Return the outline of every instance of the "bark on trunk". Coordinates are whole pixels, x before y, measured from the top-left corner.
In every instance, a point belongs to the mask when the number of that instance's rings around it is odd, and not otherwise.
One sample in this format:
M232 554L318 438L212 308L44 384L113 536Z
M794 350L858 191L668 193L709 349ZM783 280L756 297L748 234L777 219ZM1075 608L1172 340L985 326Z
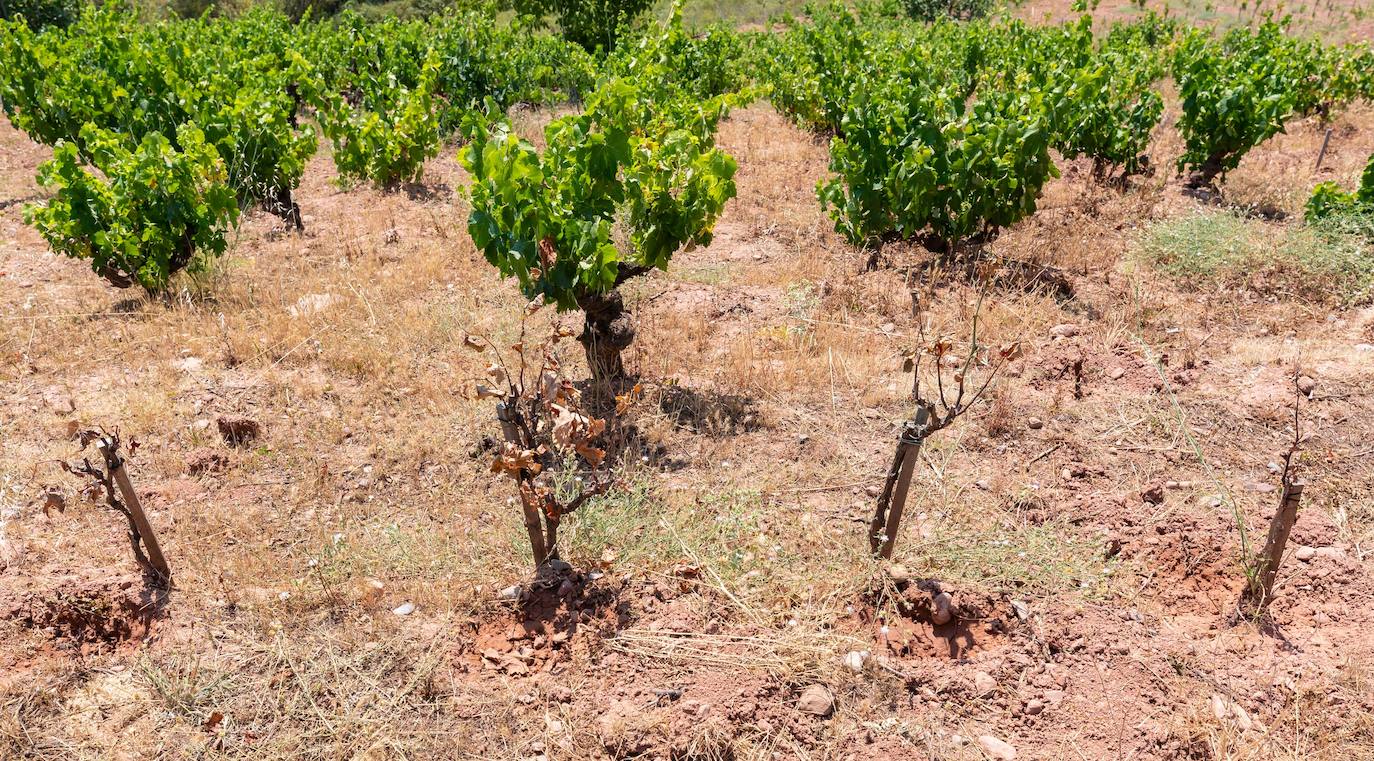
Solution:
M269 212L279 217L298 231L303 230L303 223L299 205L295 202L291 187L280 187L273 190L263 202L265 207Z
M625 379L626 375L621 354L633 341L635 333L630 317L625 310L622 297L617 290L602 294L583 293L577 297L577 303L585 315L584 329L578 340L583 345L593 381L599 384L608 383L613 385Z
M1261 612L1267 607L1271 599L1282 557L1296 520L1304 487L1303 482L1287 483L1283 490L1279 508L1272 520L1264 548L1258 559L1257 575L1246 589L1246 599L1254 611Z

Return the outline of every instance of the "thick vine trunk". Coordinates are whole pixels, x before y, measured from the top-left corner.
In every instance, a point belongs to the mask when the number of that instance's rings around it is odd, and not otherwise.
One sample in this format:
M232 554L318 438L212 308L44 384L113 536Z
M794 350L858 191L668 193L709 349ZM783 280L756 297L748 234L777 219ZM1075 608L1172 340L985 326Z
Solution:
M1223 171L1222 161L1225 155L1215 154L1208 157L1188 179L1187 183L1188 187L1213 189L1215 185L1215 180Z
M263 201L264 207L271 213L279 217L298 231L303 230L303 222L299 205L295 202L291 187L277 187Z
M585 315L584 329L578 339L584 348L593 381L599 384L615 384L627 378L620 353L632 343L635 333L629 314L625 310L623 300L618 291L612 290L604 294L586 293L578 295L577 303Z

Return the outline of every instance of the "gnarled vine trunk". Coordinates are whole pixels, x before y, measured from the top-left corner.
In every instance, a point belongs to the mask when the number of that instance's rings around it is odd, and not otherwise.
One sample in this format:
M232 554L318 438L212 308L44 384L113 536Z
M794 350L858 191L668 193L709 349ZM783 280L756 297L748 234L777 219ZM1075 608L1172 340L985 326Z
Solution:
M625 379L626 375L621 354L632 343L635 332L630 316L625 309L623 299L616 289L603 294L593 293L578 294L576 301L585 316L584 330L577 339L583 345L593 381L599 384L605 383L614 384Z

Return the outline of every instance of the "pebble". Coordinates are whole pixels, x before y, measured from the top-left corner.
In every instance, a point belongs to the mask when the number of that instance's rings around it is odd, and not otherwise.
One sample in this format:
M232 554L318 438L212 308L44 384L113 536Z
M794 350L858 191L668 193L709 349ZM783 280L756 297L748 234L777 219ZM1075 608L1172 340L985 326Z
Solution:
M416 609L416 605L410 602L406 602L391 611L398 616L407 616L413 613Z
M889 576L893 581L898 583L906 581L910 578L909 572L904 565L894 563L888 566L887 571Z
M951 609L952 603L952 599L948 592L940 592L932 598L932 609L931 620L934 625L939 626L945 625L951 621L953 617Z
M1310 396L1317 386L1316 380L1307 375L1303 375L1298 377L1296 384L1298 391L1306 396Z
M1043 428L1044 424L1042 420L1037 417L1029 417L1026 422L1027 427L1032 430L1038 430Z
M1114 367L1107 373L1110 380L1120 380L1126 373L1125 369L1120 367Z
M828 717L834 712L835 700L831 692L824 685L816 684L807 688L800 695L797 702L797 708L806 713L821 717Z
M1050 337L1055 338L1070 338L1078 335L1080 330L1077 325L1070 323L1065 323L1053 326L1049 332Z
M1299 561L1308 562L1312 560L1317 554L1314 548L1306 546L1302 546L1295 551L1294 555Z
M1013 746L1000 739L990 735L983 735L978 738L979 745L989 757L998 761L1014 761L1017 757L1017 752Z
M1024 708L1024 714L1030 716L1038 715L1044 711L1046 705L1040 699L1032 699L1027 702Z
M513 585L501 590L498 594L499 598L505 600L514 600L519 598L521 591L520 585Z
M851 670L857 673L862 673L865 662L870 654L866 651L850 651L843 659L844 665Z
M975 692L977 697L984 697L992 693L996 688L996 681L992 676L982 671L975 673L974 680Z

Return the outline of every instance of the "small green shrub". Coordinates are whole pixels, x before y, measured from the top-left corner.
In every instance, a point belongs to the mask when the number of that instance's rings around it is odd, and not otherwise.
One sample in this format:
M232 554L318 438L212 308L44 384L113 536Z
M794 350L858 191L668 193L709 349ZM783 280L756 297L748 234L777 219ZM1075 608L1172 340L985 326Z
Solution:
M80 0L0 0L0 19L11 20L22 17L31 28L36 30L51 26L58 27L67 27L76 20L84 3Z
M934 21L943 17L965 20L984 17L993 9L993 0L901 0L903 8L910 18L921 21Z
M516 0L515 7L519 12L539 17L550 16L555 18L565 38L580 45L589 51L594 51L599 48L605 51L613 50L626 30L653 5L653 0Z
M426 60L417 85L413 88L395 87L388 91L377 108L355 111L341 95L335 94L319 101L318 115L323 132L331 141L335 166L343 182L371 181L379 187L388 188L404 182L416 182L422 177L425 160L437 155L441 141L439 130L439 113L434 107L434 93L439 73L438 55L431 53Z
M1357 214L1374 216L1374 156L1371 157L1362 175L1359 188L1352 192L1343 191L1335 182L1324 182L1316 186L1306 205L1306 218L1310 222L1337 216Z
M82 130L82 141L99 175L82 163L75 144L63 141L55 146L53 159L40 166L39 183L56 189L54 195L46 204L29 206L25 212L26 222L34 226L56 252L90 261L93 270L118 288L139 284L150 292L162 291L176 272L201 270L207 255L218 255L226 249L226 233L237 220L238 207L221 158L196 127L186 124L177 131L178 151L164 135L153 132L132 148L123 136L89 125Z

